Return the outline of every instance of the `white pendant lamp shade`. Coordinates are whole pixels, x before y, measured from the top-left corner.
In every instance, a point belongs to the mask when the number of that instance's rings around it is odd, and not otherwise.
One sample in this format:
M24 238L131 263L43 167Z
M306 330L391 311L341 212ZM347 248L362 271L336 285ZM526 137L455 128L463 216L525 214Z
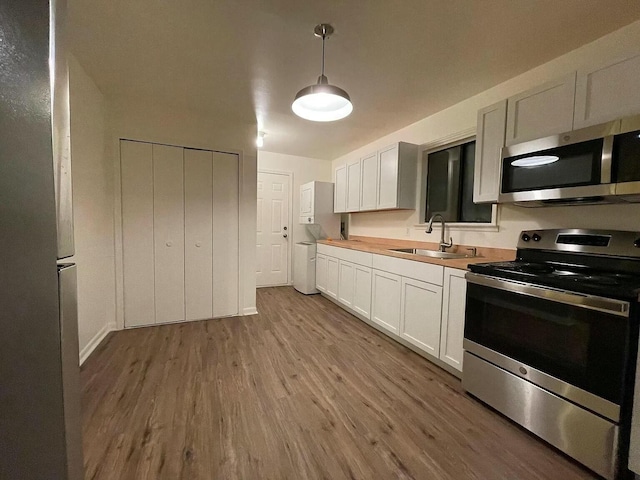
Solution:
M353 108L350 98L346 91L336 86L329 84L327 78L324 74L324 44L325 40L333 31L333 26L326 24L322 24L315 27L315 35L323 38L322 74L318 78L317 84L308 86L299 91L296 96L292 105L292 109L294 113L302 118L313 121L324 122L339 120L346 117L352 112Z

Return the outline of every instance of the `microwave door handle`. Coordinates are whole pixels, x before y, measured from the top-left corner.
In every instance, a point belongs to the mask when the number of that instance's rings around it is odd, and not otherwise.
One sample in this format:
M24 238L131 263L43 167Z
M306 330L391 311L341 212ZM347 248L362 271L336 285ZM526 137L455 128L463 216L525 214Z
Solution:
M503 280L495 277L467 272L465 276L468 283L484 286L514 293L561 303L581 308L594 310L622 317L628 318L630 306L629 302L601 297L582 294L549 288L545 288L519 282Z
M610 135L603 138L603 145L601 161L601 183L604 184L612 183L612 163L614 136Z

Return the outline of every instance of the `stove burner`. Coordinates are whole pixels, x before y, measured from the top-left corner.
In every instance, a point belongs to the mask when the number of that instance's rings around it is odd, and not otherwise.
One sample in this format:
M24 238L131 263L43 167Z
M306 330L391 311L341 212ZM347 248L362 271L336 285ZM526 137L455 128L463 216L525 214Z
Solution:
M523 273L532 274L548 274L553 272L555 269L551 266L546 264L532 263L521 263L516 266L515 270Z

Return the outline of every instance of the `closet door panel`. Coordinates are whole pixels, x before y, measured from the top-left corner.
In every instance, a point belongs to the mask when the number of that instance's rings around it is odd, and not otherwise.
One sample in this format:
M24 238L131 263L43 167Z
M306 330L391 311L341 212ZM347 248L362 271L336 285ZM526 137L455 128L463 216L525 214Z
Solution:
M184 274L185 270L184 258L184 199L183 148L153 144L153 166L154 190L153 194L154 214L155 278L155 293L156 323L161 323L185 320Z
M207 319L212 317L213 291L213 259L212 255L213 247L213 152L204 150L184 149L185 253L185 312L187 320Z
M124 314L126 327L149 325L155 322L154 266L153 203L153 173L152 144L122 140L120 144L121 162L122 224L124 290Z
M213 317L236 315L238 311L238 244L239 240L238 229L239 208L238 203L239 194L238 185L238 178L239 159L238 155L214 152L213 171Z

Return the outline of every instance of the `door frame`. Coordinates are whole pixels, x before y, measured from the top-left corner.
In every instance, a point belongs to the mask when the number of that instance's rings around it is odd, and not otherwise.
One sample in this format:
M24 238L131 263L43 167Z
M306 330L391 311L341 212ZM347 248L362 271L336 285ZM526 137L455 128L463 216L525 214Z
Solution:
M293 285L292 266L292 243L294 239L293 232L293 197L294 175L293 171L284 171L262 168L257 169L257 176L261 173L281 175L286 176L287 178L289 189L289 211L288 213L289 233L287 245L287 260L288 264L287 275L287 282L281 285ZM267 288L267 286L262 287L256 285L256 288ZM256 199L257 197L257 184L256 186ZM253 248L256 248L255 244Z

